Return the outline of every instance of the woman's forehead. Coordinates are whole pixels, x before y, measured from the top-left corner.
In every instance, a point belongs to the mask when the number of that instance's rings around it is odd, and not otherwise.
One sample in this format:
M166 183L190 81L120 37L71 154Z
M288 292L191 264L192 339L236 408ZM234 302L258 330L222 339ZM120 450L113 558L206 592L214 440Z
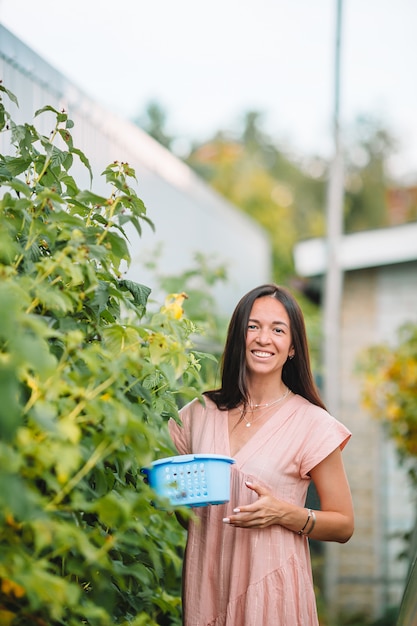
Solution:
M258 298L254 302L250 314L250 319L258 319L258 320L267 318L270 322L283 322L289 325L289 317L283 304L272 296L265 296Z

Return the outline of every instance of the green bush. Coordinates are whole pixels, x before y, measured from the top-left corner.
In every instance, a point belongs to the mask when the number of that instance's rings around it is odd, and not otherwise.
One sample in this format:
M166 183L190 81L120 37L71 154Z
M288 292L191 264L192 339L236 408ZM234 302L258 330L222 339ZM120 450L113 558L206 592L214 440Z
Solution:
M73 145L69 116L48 106L35 114L53 116L55 127L49 138L40 134L32 124L16 125L2 103L5 96L18 104L13 94L0 85L0 131L12 150L0 158L0 375L0 624L5 625L127 625L180 624L179 580L184 536L174 517L149 505L157 497L143 481L140 469L155 458L174 454L167 435L166 420L177 415L178 398L188 399L200 388L200 355L192 349L191 338L197 329L182 313L183 294L170 294L162 307L152 314L146 310L150 288L123 279L122 264L130 261L125 225L132 224L140 234L143 221L150 223L145 207L132 186L136 175L127 163L114 162L103 173L110 188L107 198L79 188L70 171L76 158L92 173L87 157Z

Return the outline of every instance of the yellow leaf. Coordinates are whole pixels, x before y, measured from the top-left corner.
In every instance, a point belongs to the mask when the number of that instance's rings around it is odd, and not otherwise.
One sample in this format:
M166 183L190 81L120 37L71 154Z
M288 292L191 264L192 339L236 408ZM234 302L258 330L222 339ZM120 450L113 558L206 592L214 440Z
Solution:
M148 336L149 347L149 351L151 360L154 365L158 365L166 354L168 349L167 338L163 334L159 333L153 333Z
M0 609L0 624L2 624L2 626L11 626L16 616L16 614L10 611L2 609Z
M9 596L13 595L17 598L22 598L25 594L25 589L20 585L9 579L1 579L1 590L4 594Z
M161 312L174 319L181 319L184 312L182 307L183 301L189 297L183 292L179 294L174 293L167 296L165 300L165 306L161 307Z

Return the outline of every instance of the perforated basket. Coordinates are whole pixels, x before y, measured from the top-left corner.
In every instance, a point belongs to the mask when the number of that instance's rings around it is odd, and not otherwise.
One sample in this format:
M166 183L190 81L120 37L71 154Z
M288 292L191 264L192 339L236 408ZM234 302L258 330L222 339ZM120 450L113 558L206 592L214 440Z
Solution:
M143 468L142 472L147 475L150 486L161 496L169 499L170 504L190 506L194 507L212 505L228 502L230 498L230 465L236 461L230 457L212 454L197 454L193 455L179 455L154 461L149 468Z

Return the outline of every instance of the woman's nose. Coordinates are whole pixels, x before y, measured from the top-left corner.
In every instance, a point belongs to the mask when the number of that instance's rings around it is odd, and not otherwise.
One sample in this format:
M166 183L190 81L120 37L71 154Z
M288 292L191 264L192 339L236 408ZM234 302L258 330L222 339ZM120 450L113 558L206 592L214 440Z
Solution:
M269 343L270 337L269 333L267 329L259 329L258 333L257 338L258 343L263 344Z

